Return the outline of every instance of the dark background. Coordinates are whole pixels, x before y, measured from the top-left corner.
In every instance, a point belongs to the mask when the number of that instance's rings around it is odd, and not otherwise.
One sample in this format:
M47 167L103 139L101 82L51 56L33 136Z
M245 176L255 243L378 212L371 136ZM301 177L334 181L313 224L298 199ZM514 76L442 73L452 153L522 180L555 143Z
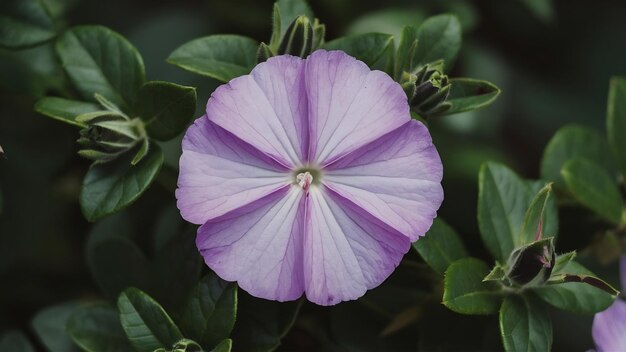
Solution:
M459 232L472 255L491 260L480 242L476 221L477 177L480 164L487 159L505 162L523 176L536 179L543 149L555 130L567 123L579 123L604 131L608 77L626 73L626 3L622 1L435 1L310 0L317 17L327 26L327 41L344 34L371 31L398 33L404 24L418 25L429 15L445 12L457 13L464 27L463 48L451 75L487 79L503 89L497 103L483 110L441 118L431 123L433 137L443 159L445 200L439 215ZM0 144L7 154L0 162L0 331L13 327L27 332L33 315L44 306L69 300L99 296L85 263L83 246L91 225L84 220L77 203L81 180L90 162L76 156L77 130L34 113L31 107L38 97L67 91L68 85L49 45L15 52L0 49ZM199 103L198 115L217 82L181 71L164 60L178 46L194 38L215 33L235 33L266 41L270 38L272 1L246 0L131 0L46 0L64 25L102 24L125 35L142 53L149 79L160 79L198 87ZM383 338L393 342L405 338L427 350L451 346L449 340L459 340L468 349L500 349L496 317L462 317L438 307L436 296L429 310L420 315L419 330L407 329ZM364 318L350 312L353 302L328 310L305 304L302 316L283 345L283 350L324 349L327 338L356 351L369 342L341 329L358 324ZM174 204L173 192L167 188L167 176L175 175L178 153L178 141L165 145L169 169L136 204L129 208L140 242L152 233L155 217L163 208ZM555 350L583 350L592 347L589 317L554 313ZM588 225L586 212L576 208L561 208L559 251L584 248L592 239L597 227ZM436 332L437 326L448 334L437 343ZM408 268L400 268L392 279L401 279Z

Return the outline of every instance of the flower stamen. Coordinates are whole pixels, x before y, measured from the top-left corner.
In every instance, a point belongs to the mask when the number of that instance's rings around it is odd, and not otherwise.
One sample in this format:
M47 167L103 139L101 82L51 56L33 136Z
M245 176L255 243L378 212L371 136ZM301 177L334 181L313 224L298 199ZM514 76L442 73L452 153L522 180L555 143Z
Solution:
M313 181L313 177L310 172L306 171L307 172L299 173L296 177L297 184L307 192L310 186Z

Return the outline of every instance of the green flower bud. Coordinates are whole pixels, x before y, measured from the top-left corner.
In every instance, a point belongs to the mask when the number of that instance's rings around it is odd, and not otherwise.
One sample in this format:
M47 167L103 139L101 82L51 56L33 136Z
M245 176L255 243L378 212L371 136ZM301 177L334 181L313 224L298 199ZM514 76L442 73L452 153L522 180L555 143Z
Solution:
M437 62L425 65L414 74L405 72L402 74L401 85L408 84L413 81L415 88L405 92L410 93L412 90L412 95L408 95L411 108L420 115L427 116L442 112L450 108L445 102L449 95L451 86L447 76L443 72L443 61L437 61Z
M270 46L262 42L259 46L258 50L257 51L257 63L265 62L265 61L271 57L275 56Z
M109 111L101 111L80 115L75 119L87 125L79 132L80 137L77 141L82 148L78 153L82 156L97 162L106 162L114 159L125 152L133 148L141 141L144 145L141 149L147 149L147 137L143 122L140 118L131 119L127 117L114 114Z
M511 254L508 260L507 270L507 276L511 283L520 286L534 286L544 284L550 277L555 264L556 258L554 243L553 238L546 238L534 242L516 249Z
M287 54L297 56L304 58L324 44L325 32L325 25L320 23L316 17L312 22L306 15L300 15L293 20L282 36L280 7L276 2L273 11L273 29L269 44L261 43L257 51L257 63L263 62L274 56Z
M291 23L282 39L277 52L280 55L287 54L302 57L306 57L312 52L313 36L313 27L308 17L303 15L299 16Z

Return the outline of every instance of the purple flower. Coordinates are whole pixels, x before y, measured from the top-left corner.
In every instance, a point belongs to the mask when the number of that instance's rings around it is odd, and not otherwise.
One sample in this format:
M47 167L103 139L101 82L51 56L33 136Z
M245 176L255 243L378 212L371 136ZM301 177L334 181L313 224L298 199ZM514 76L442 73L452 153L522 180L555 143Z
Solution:
M365 64L341 52L318 50L305 59L291 56L278 56L258 65L249 75L239 77L216 89L207 103L206 115L196 120L185 134L176 196L182 216L189 222L202 225L198 231L196 243L207 265L225 280L238 282L239 286L254 296L281 301L295 300L305 293L309 300L321 305L330 305L360 297L369 289L376 287L390 275L413 242L428 230L442 201L442 164L426 127L421 123L411 119L406 96L401 87L383 72L370 70Z
M609 352L626 351L626 302L619 296L612 305L607 309L595 315L592 328L592 335L598 352ZM620 260L620 265L621 283L622 289L626 289L626 256L622 256Z

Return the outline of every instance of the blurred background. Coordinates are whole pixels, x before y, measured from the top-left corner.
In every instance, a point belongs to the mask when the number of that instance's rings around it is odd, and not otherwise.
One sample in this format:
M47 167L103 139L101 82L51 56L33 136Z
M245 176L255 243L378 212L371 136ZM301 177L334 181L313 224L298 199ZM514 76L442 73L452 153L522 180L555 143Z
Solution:
M376 31L399 35L403 25L418 25L428 16L445 12L456 13L463 26L463 47L450 76L465 76L493 81L503 92L495 104L483 110L446 117L431 122L431 129L444 164L444 188L446 197L439 214L462 235L463 241L473 255L491 260L479 239L476 215L478 166L485 160L496 160L506 163L526 178L537 178L542 151L552 134L564 124L579 123L603 131L609 76L626 74L626 2L615 0L591 4L585 1L518 0L514 1L442 1L309 0L311 7L327 28L327 40L346 34ZM36 114L31 107L38 97L62 93L70 88L54 55L51 44L18 51L0 50L0 143L7 157L0 159L0 331L13 327L28 332L34 314L47 305L99 295L83 256L91 225L84 220L77 203L81 182L90 162L77 156L76 129ZM436 283L421 291L414 288L429 280L421 277L411 267L401 267L388 282L403 282L391 288L388 283L368 294L371 310L354 309L359 303L345 303L329 310L305 304L300 318L280 349L285 350L326 350L325 346L339 346L346 350L453 350L456 342L468 350L500 350L496 317L472 317L456 315L437 304L438 297L428 293ZM216 33L236 33L267 42L270 37L272 0L44 0L63 25L102 24L125 35L142 53L148 77L198 87L198 116L217 82L185 72L164 62L166 57L177 47L194 38ZM165 187L176 174L180 140L164 144L168 168L144 196L128 210L139 244L151 237L159 212L175 204L172 190ZM554 350L583 350L593 347L590 332L590 317L554 312L553 319L555 334ZM597 229L584 210L565 207L560 209L559 252L583 248L591 242ZM410 327L389 328L390 313L402 306L401 312L423 298L433 300L428 309L416 305ZM397 290L397 302L377 302L377 292L387 289ZM591 268L614 281L615 274L591 262Z

